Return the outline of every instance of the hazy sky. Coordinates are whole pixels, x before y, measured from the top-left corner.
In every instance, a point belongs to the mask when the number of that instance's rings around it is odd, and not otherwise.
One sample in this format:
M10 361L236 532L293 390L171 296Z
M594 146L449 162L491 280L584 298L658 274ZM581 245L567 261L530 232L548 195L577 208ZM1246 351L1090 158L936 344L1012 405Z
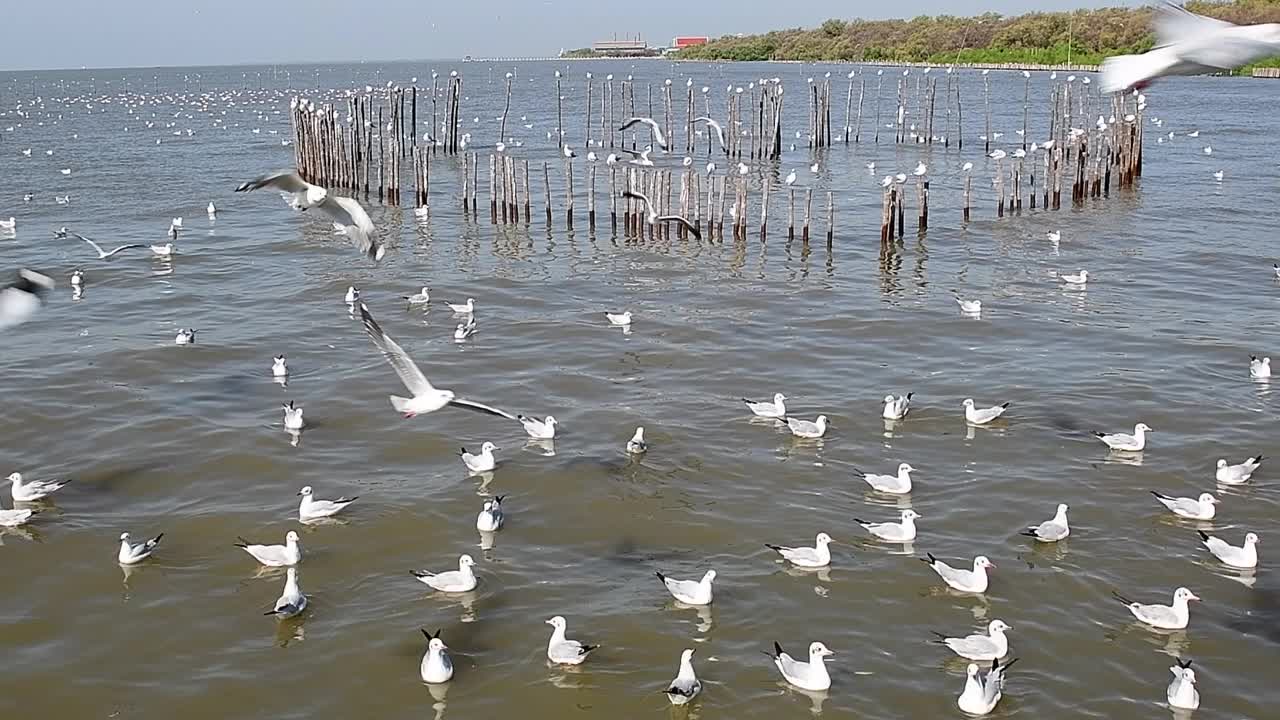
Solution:
M638 32L653 44L666 44L675 35L716 35L814 25L829 17L905 17L943 12L956 15L993 11L1005 14L1085 6L1136 4L1131 0L919 0L895 3L860 0L648 0L647 4L609 0L491 0L484 2L418 0L10 0L0 15L5 34L0 46L0 70L95 67L208 65L277 62L456 58L464 56L552 56L562 48L582 47L617 34Z

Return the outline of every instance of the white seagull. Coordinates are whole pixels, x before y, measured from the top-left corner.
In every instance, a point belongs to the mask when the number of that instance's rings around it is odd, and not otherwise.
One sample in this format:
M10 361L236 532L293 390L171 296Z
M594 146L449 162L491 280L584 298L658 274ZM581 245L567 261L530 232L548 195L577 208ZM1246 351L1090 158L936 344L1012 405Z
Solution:
M1154 431L1144 423L1137 423L1133 435L1120 433L1106 434L1099 432L1093 432L1103 443L1113 450L1124 452L1143 452L1146 442L1145 433Z
M313 489L309 485L303 487L297 494L302 497L298 510L299 521L304 523L321 519L332 517L357 500L359 496L347 497L343 496L333 500L316 499L313 494Z
M867 473L857 468L853 468L872 488L880 492L892 494L906 494L912 491L912 482L910 473L916 471L912 466L904 462L898 466L897 475L890 475Z
M1150 491L1153 496L1163 505L1174 514L1187 519L1200 520L1212 520L1216 514L1216 505L1220 502L1210 493L1201 493L1198 498L1182 498L1169 496L1155 491Z
M701 234L697 227L690 221L682 216L674 214L658 215L657 210L646 195L636 191L626 190L622 193L623 197L641 200L645 208L647 223L651 225L670 222L676 222L683 226L694 238L701 240Z
M344 302L349 305L353 305L360 300L360 290L354 286L349 286L344 296Z
M278 378L283 378L288 376L289 372L285 355L281 355L273 357L272 376Z
M653 138L657 145L665 151L668 150L668 145L658 122L651 118L643 117L632 117L625 122L619 129L620 133L638 124L646 125L652 132Z
M35 502L45 499L70 483L72 480L60 480L26 481L21 473L15 472L8 476L7 480L11 483L11 496L14 502Z
M29 508L15 508L11 509L6 509L0 508L0 527L18 527L28 522L37 512Z
M1143 54L1114 56L1105 59L1102 69L1102 91L1107 94L1134 88L1141 89L1157 78L1166 76L1220 73L1280 54L1280 23L1239 26L1224 21L1201 16L1175 5L1166 4L1157 8L1155 20L1156 43L1153 49Z
M591 652L599 648L599 645L586 645L574 640L566 639L566 621L564 617L557 615L547 620L546 624L553 626L553 632L548 642L547 657L551 663L565 665L579 665L585 661Z
M1005 657L1009 649L1008 637L1004 633L1012 628L1000 619L990 621L987 634L976 633L963 637L948 637L942 633L934 632L939 638L936 642L946 646L958 656L972 661L989 662Z
M432 634L422 629L423 634L429 641L427 650L420 663L420 676L424 683L431 684L441 684L447 682L453 677L454 671L453 664L445 644L440 638L440 630Z
M453 313L461 315L469 315L474 314L475 306L474 298L468 298L466 302L462 304L446 303Z
M1081 270L1076 274L1060 274L1059 276L1062 281L1069 285L1085 285L1088 281L1088 270Z
M704 116L694 118L693 123L705 122L716 134L720 147L727 152L727 147L722 126L716 121L709 117Z
M988 558L980 555L974 558L972 570L954 568L946 563L935 558L931 553L927 553L927 558L921 560L927 563L944 581L950 587L958 591L970 593L983 593L987 590L989 583L987 569L997 567Z
M419 571L412 571L412 575L421 582L439 591L449 593L464 593L473 590L477 585L477 580L472 568L475 564L470 555L462 554L458 560L459 569L438 573L423 570Z
M1040 542L1050 543L1062 540L1070 536L1070 530L1067 515L1069 507L1067 504L1058 504L1054 518L1034 526L1030 526L1020 534L1031 537Z
M197 330L193 328L190 329L184 328L178 330L174 341L176 345L185 345L196 344L197 336Z
M17 271L16 278L12 283L0 289L0 330L18 326L30 320L43 305L43 296L55 286L52 278L36 271L24 268Z
M292 566L298 564L301 559L301 553L298 533L291 530L286 534L285 545L271 545L251 544L243 538L239 538L235 546L244 550L261 564L270 567Z
M1199 530L1202 543L1212 554L1225 564L1234 568L1249 569L1257 567L1258 559L1256 546L1258 542L1258 536L1252 532L1246 533L1242 547L1236 547L1221 539Z
M557 421L553 416L549 415L541 420L533 417L529 417L522 415L517 415L517 419L521 422L530 438L537 440L545 440L554 439L556 435Z
M304 428L303 409L294 405L294 400L282 405L284 413L283 425L286 429L292 431L298 431Z
M430 288L427 286L422 286L421 290L417 293L407 296L402 296L410 306L417 305L428 304L430 301Z
M1258 468L1265 458L1261 454L1247 459L1243 463L1231 465L1224 459L1218 459L1216 468L1215 477L1220 484L1234 485L1243 484L1249 481L1252 475Z
M632 315L630 311L626 311L622 313L615 313L605 312L604 314L611 325L618 326L630 326L632 321Z
M240 184L235 192L246 192L264 188L274 188L284 195L290 206L299 211L315 208L345 229L345 233L359 251L374 261L382 260L386 247L374 237L376 229L368 214L360 203L352 198L333 195L325 188L307 183L293 170L284 170Z
M647 443L644 439L644 428L639 426L630 440L626 443L626 452L636 455L645 453L648 448Z
M1171 708L1194 710L1199 707L1200 699L1196 684L1196 678L1195 673L1191 668L1192 661L1177 658L1175 666L1169 668L1175 679L1167 687L1166 695L1167 701Z
M957 700L958 707L963 711L972 715L984 716L992 712L1001 699L1005 678L1005 674L1010 666L1017 662L1018 658L1015 658L1004 665L1000 665L998 660L994 661L991 669L986 676L980 676L978 664L968 664L965 688Z
M702 686L701 682L697 677L691 662L695 650L691 648L682 651L678 673L664 692L672 704L677 706L686 704L695 698L699 693Z
M815 547L787 547L769 544L764 545L768 548L778 553L784 559L799 567L806 568L819 568L829 566L831 561L829 546L832 540L827 533L823 532L816 535Z
M803 690L818 692L828 690L832 684L824 664L824 658L835 655L822 642L813 642L809 648L809 662L797 661L784 651L779 643L774 642L774 653L764 653L772 658L775 665L787 682Z
M1249 373L1251 378L1261 379L1271 378L1270 357L1265 357L1260 359L1256 356L1251 356L1250 359Z
M264 613L264 615L273 615L282 620L298 616L305 611L308 604L308 598L299 588L297 580L297 568L290 566L286 572L286 582L281 595L276 601L272 610Z
M1155 628L1175 630L1184 629L1189 625L1189 600L1201 600L1186 587L1179 587L1174 592L1172 605L1142 604L1133 601L1118 593L1113 591L1113 596L1125 604L1130 612L1140 621Z
M491 442L487 441L482 444L480 452L476 454L470 453L465 447L461 448L459 455L466 466L473 474L477 474L492 471L496 466L496 459L493 452L498 448Z
M153 551L165 534L161 533L155 537L136 544L130 542L130 536L129 532L122 532L119 538L120 544L117 556L118 563L122 565L134 565L150 557Z
M785 178L784 181L787 186L793 186L797 180L797 173L793 168L788 174Z
M415 363L399 345L384 332L369 312L367 306L361 303L360 310L365 330L375 345L379 349L405 386L412 394L411 399L392 395L390 401L393 407L407 418L430 413L450 405L486 413L513 420L515 416L507 412L485 405L457 397L453 391L434 388Z
M700 581L680 580L668 577L658 570L655 574L675 600L687 605L700 606L710 605L713 600L713 582L717 575L715 570L708 570Z
M910 392L904 395L895 398L892 394L886 395L884 399L884 405L882 413L882 419L899 420L905 417L909 409L910 403L913 393Z
M482 532L494 532L499 530L503 527L505 517L501 507L505 495L498 495L484 502L481 511L477 516L476 529Z
M981 313L982 309L982 305L980 300L966 300L957 296L955 299L962 313L968 315L977 315Z
M109 259L117 254L126 250L138 248L147 248L151 246L144 244L127 244L119 246L110 251L105 251L93 240L77 233L72 232L68 235L79 239L89 244L97 253L99 259Z
M753 401L743 398L743 401L754 415L763 418L780 419L786 416L786 409L785 404L786 396L781 393L775 393L772 402L765 401L761 402Z
M855 518L853 520L867 530L878 539L889 542L901 543L910 542L916 538L917 530L914 521L922 517L912 509L905 509L901 511L901 522L886 522L874 523Z
M966 399L963 403L966 421L975 425L982 425L987 424L1002 416L1009 406L1009 401L1000 405L980 409L976 408L973 399Z
M785 417L788 427L794 436L799 438L812 439L820 438L824 436L828 428L826 415L819 415L813 422L795 418L789 416Z

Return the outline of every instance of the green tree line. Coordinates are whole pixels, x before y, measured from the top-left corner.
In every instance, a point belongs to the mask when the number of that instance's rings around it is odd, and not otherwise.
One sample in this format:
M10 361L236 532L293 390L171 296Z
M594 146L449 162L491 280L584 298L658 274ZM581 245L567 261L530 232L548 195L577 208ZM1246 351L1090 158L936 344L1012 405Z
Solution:
M1008 17L993 13L972 17L922 16L907 20L827 20L816 28L779 30L757 35L727 36L678 52L682 59L755 61L768 60L829 61L882 61L948 63L1028 63L1061 64L1097 64L1110 55L1144 52L1153 46L1152 7L1140 7L1029 13ZM1239 24L1280 22L1280 0L1236 0L1232 2L1189 2L1186 7L1193 12Z

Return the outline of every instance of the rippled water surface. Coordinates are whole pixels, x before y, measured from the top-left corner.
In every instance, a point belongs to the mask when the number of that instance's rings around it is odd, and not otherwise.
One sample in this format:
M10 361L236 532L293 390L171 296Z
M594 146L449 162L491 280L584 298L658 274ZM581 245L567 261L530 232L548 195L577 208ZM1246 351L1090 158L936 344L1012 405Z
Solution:
M484 153L496 141L505 66L421 64L0 74L0 217L17 216L17 233L0 238L5 268L40 267L60 282L38 320L0 337L0 472L75 479L28 527L2 534L0 710L38 717L660 717L672 712L661 693L687 646L706 685L689 717L954 717L965 665L929 641L933 630L959 635L1005 619L1018 663L996 717L1162 718L1172 656L1194 657L1207 718L1275 717L1280 586L1269 568L1278 497L1267 463L1248 487L1215 488L1214 460L1277 452L1273 389L1248 379L1248 357L1275 348L1276 84L1246 79L1175 79L1150 90L1144 177L1137 188L1079 207L994 220L978 74L963 73L966 149L868 143L875 74L869 70L864 141L812 154L803 147L751 169L752 183L798 169L799 185L836 193L836 239L719 241L635 240L554 223L505 228L460 215L460 164L441 155L434 163L431 216L370 205L391 249L378 267L362 261L323 221L291 212L271 193L234 195L238 182L290 163L288 98L459 71L464 77L463 125ZM404 390L341 300L349 283L438 385L510 410L559 418L554 445L529 445L519 424L454 409L405 421L385 399ZM677 65L647 62L566 67L566 136L583 157L583 72L633 74L639 84L673 77L681 109L685 76L712 88L713 112L722 115L724 87L778 75L789 88L785 142L804 126L805 79L832 70L838 97L847 67ZM555 160L552 65L517 65L509 152L533 161ZM880 248L878 175L908 170L923 158L932 180L930 231L904 240ZM284 581L233 546L237 536L278 543L291 528L302 532L301 584L313 603L301 620L263 618ZM798 655L814 639L834 649L832 690L816 697L785 688L762 652L776 640ZM1155 632L1136 625L1110 592L1164 603L1179 584L1202 596L1187 632ZM749 419L740 398L786 393L797 417L829 416L834 427L823 441L794 441L782 427ZM984 553L999 566L984 597L949 593L917 558L928 552L965 561ZM98 262L82 243L50 237L63 224L109 245L161 241L173 215L187 226L170 263L133 253ZM1246 530L1261 534L1261 570L1229 572L1199 547L1197 528L1239 543ZM408 571L454 567L461 552L477 557L480 588L461 597L432 596ZM817 573L784 569L763 543L802 544L824 530L835 538L833 567ZM546 667L547 617L565 615L571 637L604 645L580 669ZM426 688L418 678L422 628L442 629L458 670L449 686ZM999 145L1012 150L1021 121L1022 77L991 73ZM674 606L652 573L697 577L718 570L716 604L701 611ZM1199 525L1165 515L1148 493L1220 492L1219 518ZM295 492L307 484L321 496L360 495L339 524L299 526ZM889 519L908 506L923 515L914 546L874 544L852 518ZM902 499L870 492L853 469L887 472L904 460L917 467L915 492ZM1110 456L1089 431L1126 431L1141 420L1156 430L1143 457ZM152 561L122 573L113 556L118 532L166 535ZM1050 517L1057 502L1070 503L1073 537L1057 546L1035 546L1017 532ZM482 546L474 516L487 496L505 493L508 527ZM492 477L468 477L456 451L487 441L501 446ZM479 334L458 345L444 300L476 299ZM984 429L965 426L960 402L1013 403L1006 419ZM1031 137L1047 137L1047 74L1032 77ZM914 391L909 419L890 428L878 417L882 396ZM960 224L961 164L976 163L974 222ZM295 446L281 424L281 402L303 405L309 425ZM650 453L634 461L622 449L637 424L646 427ZM601 313L629 308L637 318L630 334L608 327ZM294 370L285 388L271 380L271 357L284 352ZM952 292L984 301L981 320L959 315ZM1089 269L1088 290L1065 290L1056 273ZM431 285L430 310L407 309L399 297ZM66 277L78 266L87 275L84 296L73 301ZM177 328L199 327L198 345L174 347ZM430 101L421 97L420 132L430 126Z

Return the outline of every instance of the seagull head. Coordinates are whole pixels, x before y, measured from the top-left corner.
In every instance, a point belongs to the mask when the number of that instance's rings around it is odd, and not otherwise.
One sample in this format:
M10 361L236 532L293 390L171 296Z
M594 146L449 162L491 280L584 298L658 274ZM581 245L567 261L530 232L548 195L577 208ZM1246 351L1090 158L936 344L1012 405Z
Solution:
M303 487L297 494L299 496L308 497L312 496L313 492L312 487L308 485Z
M891 403L896 401L895 395L889 394L884 397L884 403Z
M1202 504L1207 504L1211 505L1218 504L1220 501L1215 498L1212 494L1206 492L1201 494L1197 500Z
M775 404L779 404L783 402L788 399L784 394L780 393L775 393L774 400Z
M286 542L291 545L296 545L299 541L299 536L296 531L290 530L286 535Z
M1135 431L1140 432L1154 432L1153 429L1144 423L1138 423L1135 427Z
M817 659L834 656L836 654L820 642L814 642L810 645L809 652L810 659Z
M899 465L898 470L899 475L905 475L911 472L916 472L915 468L909 464L904 462Z
M559 630L565 629L566 625L566 619L557 615L545 621L545 623Z
M1178 587L1174 594L1174 601L1179 603L1179 601L1184 603L1191 600L1200 601L1199 597L1195 595L1192 591L1185 587Z
M1013 629L1003 621L999 619L995 619L990 622L988 630L990 634L994 635Z
M1058 514L1063 515L1067 513L1069 509L1068 505L1064 503L1058 504L1056 509Z
M467 554L462 554L459 559L459 565L460 569L467 568L474 566L475 562L471 556Z
M831 544L833 541L827 533L823 532L816 535L816 547L822 547Z
M695 653L695 649L689 648L682 651L681 659L682 663L686 663L690 661Z
M922 517L918 513L911 509L907 509L902 511L901 512L901 519L904 521L913 521Z
M970 398L963 400L963 406L966 408L974 408L974 400Z
M122 532L119 537L120 541L125 542L129 541L130 535L128 532Z
M481 453L491 453L499 448L490 441L487 441L482 444L481 449Z
M717 576L716 570L708 570L704 575L701 582L707 584L709 584L715 580Z
M985 556L980 556L975 557L974 564L975 571L980 569L984 570L989 568L993 569L997 566Z
M22 480L22 477L20 473L15 472L11 474L5 479L11 482L16 484L20 484Z
M544 420L544 424L552 427L556 427L558 423L556 419L552 415L547 415Z
M1250 532L1245 535L1244 540L1244 544L1247 546L1252 545L1256 545L1259 541L1258 537L1256 533Z

